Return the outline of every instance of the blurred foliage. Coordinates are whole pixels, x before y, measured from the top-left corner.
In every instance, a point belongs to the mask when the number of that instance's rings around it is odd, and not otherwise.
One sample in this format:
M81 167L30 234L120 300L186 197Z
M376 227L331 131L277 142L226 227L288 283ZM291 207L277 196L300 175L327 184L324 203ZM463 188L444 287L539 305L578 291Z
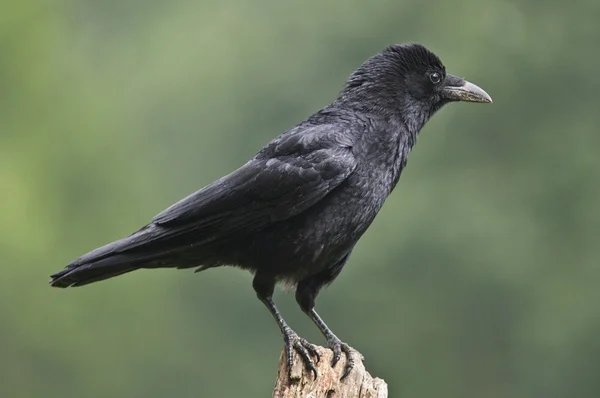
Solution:
M47 276L84 252L132 232L169 204L241 165L266 142L334 99L351 70L389 43L420 41L440 56L450 71L483 86L494 98L493 106L454 104L445 108L425 127L400 183L335 284L319 296L318 308L335 332L365 355L369 370L389 383L392 397L600 397L600 243L599 73L600 3L594 0L564 2L556 0L428 1L228 1L4 0L0 17L0 204L0 250L3 266L0 304L0 397L264 397L270 395L282 342L277 327L253 293L250 274L226 267L194 276L190 271L140 271L81 289L58 291L47 286ZM279 291L276 298L291 326L312 341L323 344L322 337L295 304L293 296Z

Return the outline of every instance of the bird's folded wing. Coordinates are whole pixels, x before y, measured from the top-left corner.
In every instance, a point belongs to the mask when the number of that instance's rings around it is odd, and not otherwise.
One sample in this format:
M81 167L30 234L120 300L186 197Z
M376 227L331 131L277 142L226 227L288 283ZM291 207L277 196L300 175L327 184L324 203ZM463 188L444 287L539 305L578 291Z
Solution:
M299 214L314 205L339 185L354 171L356 164L349 144L345 143L341 134L337 139L335 131L320 128L282 136L270 144L253 159L239 169L185 198L159 214L153 219L153 223L165 232L165 235L178 235L190 232L200 239L199 243L206 242L225 237L257 231L273 223L284 220Z

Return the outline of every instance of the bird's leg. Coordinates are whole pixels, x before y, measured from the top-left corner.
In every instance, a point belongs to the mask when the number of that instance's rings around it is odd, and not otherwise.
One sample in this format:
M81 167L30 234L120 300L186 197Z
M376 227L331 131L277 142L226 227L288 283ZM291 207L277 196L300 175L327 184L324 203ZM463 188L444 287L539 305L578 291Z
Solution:
M341 353L344 352L347 358L346 367L341 379L343 379L349 375L355 364L357 358L362 361L365 358L358 351L340 340L329 328L315 310L314 308L311 308L307 314L317 326L327 340L329 348L331 348L334 354L331 365L335 366L341 357Z
M310 281L306 281L298 284L296 292L296 299L302 309L318 327L327 340L329 348L333 351L334 355L331 364L333 368L341 358L341 353L344 352L347 358L345 369L341 379L347 377L353 368L357 359L362 360L365 358L358 351L340 340L330 329L314 309L314 301L318 291Z
M262 279L255 277L253 281L253 285L258 297L261 301L265 305L276 321L283 335L284 339L288 372L291 372L293 361L292 350L296 350L299 354L304 362L305 366L313 372L315 379L318 374L312 358L311 354L316 358L317 364L320 359L316 346L310 343L305 339L301 337L289 327L281 315L272 299L275 281Z

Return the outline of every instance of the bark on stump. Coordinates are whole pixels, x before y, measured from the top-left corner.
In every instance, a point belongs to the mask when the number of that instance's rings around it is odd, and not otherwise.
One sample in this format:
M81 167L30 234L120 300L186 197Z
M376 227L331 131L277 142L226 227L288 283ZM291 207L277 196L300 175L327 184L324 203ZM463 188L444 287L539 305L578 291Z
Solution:
M278 375L273 393L273 398L388 398L387 384L381 378L373 378L366 370L362 362L357 361L353 370L344 380L340 380L346 363L346 358L344 354L333 369L330 364L333 356L332 350L321 347L317 347L320 357L320 362L316 365L318 372L318 376L315 380L311 371L305 368L304 364L298 354L294 352L294 360L290 378L288 374L287 364L285 360L285 350L281 353Z

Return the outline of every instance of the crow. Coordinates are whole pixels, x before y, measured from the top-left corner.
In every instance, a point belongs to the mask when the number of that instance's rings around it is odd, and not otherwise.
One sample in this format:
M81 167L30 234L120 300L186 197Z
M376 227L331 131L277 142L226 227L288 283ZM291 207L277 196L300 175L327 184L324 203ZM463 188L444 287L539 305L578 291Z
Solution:
M291 369L293 349L299 353L305 365L317 377L315 361L320 360L315 346L296 334L287 324L272 299L276 282L294 286L296 302L322 332L334 354L331 366L335 366L343 353L348 357L342 378L347 376L361 355L332 332L315 310L315 299L320 290L339 275L357 242L370 225L397 183L420 130L432 115L448 102L461 101L492 103L489 95L476 85L448 73L438 57L419 43L390 45L367 60L351 74L336 100L271 141L243 166L186 197L154 217L150 223L129 236L96 249L72 261L65 269L52 275L50 284L55 287L81 286L144 268L196 268L196 272L225 265L234 266L253 272L253 287L258 297L276 320L284 339L288 369Z

